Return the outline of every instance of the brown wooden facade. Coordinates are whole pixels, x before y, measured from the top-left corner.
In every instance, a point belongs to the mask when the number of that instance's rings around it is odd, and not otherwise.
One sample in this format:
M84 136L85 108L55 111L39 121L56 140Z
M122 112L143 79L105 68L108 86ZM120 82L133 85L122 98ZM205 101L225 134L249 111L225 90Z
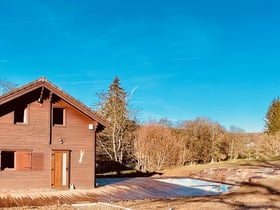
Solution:
M95 187L95 139L96 133L103 129L107 122L90 109L48 81L44 77L40 79L0 96L0 186L0 190L19 189L50 188L68 188L71 186L78 188L90 188Z

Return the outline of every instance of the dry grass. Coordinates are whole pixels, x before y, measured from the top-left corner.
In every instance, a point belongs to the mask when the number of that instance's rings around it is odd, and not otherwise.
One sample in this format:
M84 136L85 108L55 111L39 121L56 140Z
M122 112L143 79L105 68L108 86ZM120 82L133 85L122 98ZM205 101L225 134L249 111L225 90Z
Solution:
M220 196L196 197L186 197L180 198L160 199L128 201L118 202L119 205L137 210L148 209L167 209L182 210L189 209L187 210L208 209L221 209L225 210L238 209L280 209L280 174L263 179L258 180L255 182L246 182L242 183L239 189L231 193L224 194ZM221 167L225 168L230 167L237 170L238 169L243 170L253 168L267 168L280 169L280 160L245 161L234 163L229 162L218 164L211 164L186 167L170 169L163 171L163 176L186 176L199 174L201 178L209 179L209 177L201 177L200 172L203 170L216 167ZM220 181L218 177L216 177L216 181Z

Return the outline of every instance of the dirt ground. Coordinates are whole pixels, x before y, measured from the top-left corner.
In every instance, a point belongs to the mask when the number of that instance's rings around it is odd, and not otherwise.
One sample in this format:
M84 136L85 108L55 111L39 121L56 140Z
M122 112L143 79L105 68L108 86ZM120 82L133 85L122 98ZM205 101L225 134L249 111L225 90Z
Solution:
M262 184L252 185L244 185L240 187L237 191L219 196L199 197L189 197L169 199L148 200L144 200L119 202L118 205L129 208L134 209L170 209L183 210L212 209L225 209L223 210L232 209L280 209L280 190L279 186L280 181L280 177L268 181L269 185L274 185L279 187L278 191L272 191L271 188L266 186Z
M225 210L234 209L280 209L280 175L279 171L280 167L280 160L276 161L243 162L239 164L232 164L228 163L224 164L208 165L197 167L187 167L165 170L162 176L184 176L201 178L210 180L221 181L223 182L229 180L233 183L234 182L239 185L238 189L232 192L224 194L220 196L196 197L171 198L169 199L143 200L118 202L117 204L132 209L169 209L179 210L216 209L221 209ZM220 172L224 170L224 174Z
M10 209L39 209L43 210L48 209L75 209L86 210L90 209L97 210L126 209L141 210L152 209L181 210L186 209L190 210L205 209L254 209L258 210L263 209L280 209L280 160L275 161L266 161L244 162L236 164L227 163L217 164L212 164L200 166L191 166L166 170L162 171L162 175L156 175L156 177L190 177L230 183L238 185L237 189L231 192L219 196L189 197L162 199L133 200L127 201L121 201L109 204L103 203L87 206L53 206L31 207L9 208Z

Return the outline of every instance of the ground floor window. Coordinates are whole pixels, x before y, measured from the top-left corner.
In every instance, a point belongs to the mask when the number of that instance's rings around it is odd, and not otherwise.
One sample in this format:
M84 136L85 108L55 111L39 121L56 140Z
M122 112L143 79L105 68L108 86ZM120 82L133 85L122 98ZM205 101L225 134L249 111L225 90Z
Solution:
M32 156L31 150L26 150L10 151L2 150L1 153L0 160L1 158L0 164L1 162L1 170L10 169L22 170L26 170L31 169L31 154Z
M14 169L15 155L14 156L15 152L13 151L2 151L1 154L1 170L3 170L7 168L12 169Z

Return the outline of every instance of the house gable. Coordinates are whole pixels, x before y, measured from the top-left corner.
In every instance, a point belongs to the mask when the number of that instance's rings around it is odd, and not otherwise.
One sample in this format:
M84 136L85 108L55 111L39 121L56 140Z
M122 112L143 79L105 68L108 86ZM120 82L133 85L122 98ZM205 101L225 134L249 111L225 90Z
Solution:
M47 80L43 77L39 79L26 85L9 92L0 96L0 106L2 107L0 111L0 116L2 116L10 111L14 106L14 102L18 107L22 102L22 106L36 100L40 103L43 103L49 96L54 103L62 99L64 101L69 104L75 108L83 114L96 121L97 125L96 125L98 129L101 129L108 125L106 120L105 120L100 116L82 103L71 96Z
M44 78L40 79L0 96L0 189L20 189L43 188L56 188L58 187L69 188L70 184L74 184L77 188L89 188L95 186L95 134L103 129L108 124L103 118L80 102Z

